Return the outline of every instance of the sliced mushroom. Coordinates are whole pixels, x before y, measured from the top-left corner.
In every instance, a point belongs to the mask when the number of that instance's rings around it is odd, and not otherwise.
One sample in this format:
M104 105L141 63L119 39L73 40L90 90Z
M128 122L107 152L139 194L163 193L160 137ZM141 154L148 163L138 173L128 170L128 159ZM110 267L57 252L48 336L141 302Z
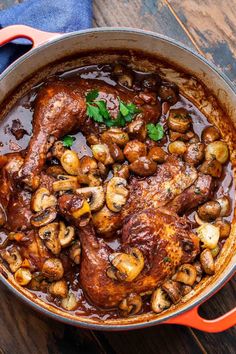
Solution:
M214 225L219 228L220 235L220 239L225 238L226 238L230 235L231 227L231 223L226 220L224 220L220 218L218 219L214 222Z
M150 159L146 157L141 157L139 158L129 165L129 169L136 174L143 177L152 175L156 172L157 168L157 163L151 159Z
M37 189L33 196L32 195L31 204L32 211L39 212L46 209L47 208L51 207L55 207L57 203L57 200L55 196L51 195L48 189L43 187Z
M144 264L144 258L142 252L137 248L132 248L129 253L130 254L122 253L114 253L110 255L109 259L112 265L112 269L108 268L108 270L107 275L113 279L113 275L111 276L112 272L117 280L129 282L133 281L141 272L143 270Z
M115 143L110 143L112 142L108 143L107 142L112 159L116 162L123 162L125 160L123 152L119 146Z
M218 243L220 235L220 232L219 227L217 227L209 223L205 223L199 227L196 231L200 240L203 242L204 247L211 249L214 249Z
M161 288L157 288L153 293L151 299L151 309L156 313L160 313L164 310L170 307L171 303L168 297L166 292Z
M140 295L133 293L132 293L127 297L120 303L119 308L121 316L126 317L134 315L140 312L142 308L142 299Z
M44 210L40 212L39 212L31 217L31 224L35 227L39 227L44 226L52 222L56 219L57 215L57 213L55 209L53 208L48 208Z
M201 219L200 218L197 212L194 214L195 221L196 221L198 225L204 225L202 224L207 223Z
M228 160L229 156L229 152L227 144L225 142L221 141L217 140L219 141L215 141L207 145L205 152L205 156L206 160L210 160L215 157L217 161L218 161L222 164L223 164Z
M221 210L220 212L220 216L225 217L225 216L229 216L231 212L231 202L229 196L226 195L222 197L217 199L217 201L220 205Z
M192 286L196 280L197 274L196 268L193 265L189 264L184 264L180 266L178 270L172 278L174 280L178 282L184 283L184 284Z
M215 272L215 266L213 257L211 251L209 249L205 249L200 255L200 261L203 269L205 273L209 275L213 275Z
M209 201L199 207L197 212L201 220L208 222L214 221L217 217L219 217L221 210L220 203L217 201Z
M130 123L129 124L127 128L128 132L132 139L137 139L142 142L145 141L145 140L147 136L147 130L145 122L139 114L136 119L135 119Z
M95 144L97 145L92 145L91 147L93 154L94 158L98 161L102 162L104 165L108 165L114 163L114 161L111 155L108 147L107 144Z
M120 227L122 226L121 217L120 213L115 213L110 210L105 204L104 207L100 210L92 215L93 224L95 228L97 233L103 235L103 237L110 237L113 233L115 231Z
M65 171L70 175L77 175L80 166L80 162L78 156L75 151L71 150L66 150L62 155L60 159L61 164Z
M73 260L74 263L78 265L79 263L80 265L81 253L81 244L79 240L76 240L76 241L72 246L70 249L69 254L70 259Z
M39 231L39 236L44 242L46 246L54 255L58 255L59 254L61 250L61 246L59 238L59 225L57 222L53 222L40 228Z
M115 177L111 178L107 185L106 198L106 203L109 209L114 212L119 212L121 209L125 204L127 200L129 192L127 188L127 182L124 178L118 177Z
M203 162L203 163L200 167L200 172L211 175L211 176L216 178L220 178L222 173L222 166L220 162L218 161L213 157L211 160L207 160Z
M104 132L101 136L102 141L106 143L108 142L112 142L117 144L118 146L123 147L129 140L129 135L120 128L112 127Z
M162 288L167 294L173 303L175 304L179 302L181 298L182 292L182 287L180 283L172 280L168 280L162 284Z
M14 277L16 281L19 285L24 286L28 285L32 279L32 275L29 269L24 268L20 268L15 272Z
M14 245L13 247L6 249L1 250L0 253L1 257L7 262L10 268L10 269L13 273L15 272L21 267L22 263L22 258L18 250Z
M58 179L57 181L53 182L53 185L52 185L54 192L63 191L75 190L79 186L77 177L65 175L58 175L57 179Z
M76 309L78 306L78 302L75 295L73 293L69 292L66 298L62 299L61 304L61 305L64 309L68 311L72 311Z
M44 276L51 281L55 281L59 280L63 277L64 273L64 269L61 260L57 258L48 258L44 263L42 267L42 272L43 276Z
M171 105L172 105L176 104L178 100L178 96L179 90L177 85L171 82L164 82L160 87L158 91L158 93L162 101L166 101Z
M196 282L199 283L201 281L202 277L203 270L202 269L201 265L199 261L195 261L194 264L193 264L197 272Z
M138 159L139 157L146 156L147 154L147 149L145 144L137 140L130 140L126 145L124 149L124 154L127 160L131 163Z
M90 206L90 210L92 211L96 211L100 210L103 206L105 202L105 196L102 185L98 187L86 187L77 189L76 192L77 194L81 194L84 198L88 200Z
M63 280L61 280L51 283L48 289L49 293L53 295L54 296L62 298L66 298L68 294L68 287L66 282L63 278Z
M189 113L186 109L182 108L177 108L179 109L171 109L169 115L167 123L168 123L168 127L174 131L182 133L184 133L189 130L192 121Z
M62 248L69 246L74 239L75 235L75 230L73 226L66 226L64 222L60 221L59 224L59 231L58 236L59 242Z

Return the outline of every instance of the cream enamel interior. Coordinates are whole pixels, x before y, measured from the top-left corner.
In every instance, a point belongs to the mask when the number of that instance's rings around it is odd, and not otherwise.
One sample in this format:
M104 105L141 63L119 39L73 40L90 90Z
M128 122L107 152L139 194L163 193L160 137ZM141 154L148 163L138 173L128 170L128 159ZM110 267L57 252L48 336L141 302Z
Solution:
M132 64L136 67L151 69L156 66L164 76L178 84L182 93L195 103L211 122L218 126L230 148L232 164L235 168L235 153L236 137L234 125L236 126L236 96L234 91L221 75L196 55L163 37L151 33L139 31L115 29L102 29L95 31L87 31L63 36L36 49L9 67L7 71L0 76L0 104L11 95L11 100L2 107L2 117L8 111L21 94L48 75L60 71L65 71L74 67L92 63L113 62L121 54L113 54L105 56L98 51L110 49L119 50L129 50L132 60ZM152 313L146 314L125 319L102 321L81 316L75 316L45 303L15 283L13 277L4 266L0 264L1 278L6 279L18 291L25 297L50 313L56 314L62 320L66 318L76 325L98 325L110 328L117 326L124 327L135 324L164 322L167 318L171 317L205 299L217 284L221 283L233 270L236 260L236 227L234 219L231 234L225 245L223 254L217 262L217 271L214 276L208 277L177 305L172 307L158 316ZM187 74L172 68L162 62L155 63L146 59L138 60L132 50L140 50L164 60L167 58L174 66L183 69ZM84 56L79 53L98 50L97 55ZM65 60L53 66L44 67L56 61ZM18 85L22 86L20 92L12 93ZM64 58L77 55L77 59L68 60ZM193 75L197 80L191 77L187 75ZM204 85L208 88L206 92Z

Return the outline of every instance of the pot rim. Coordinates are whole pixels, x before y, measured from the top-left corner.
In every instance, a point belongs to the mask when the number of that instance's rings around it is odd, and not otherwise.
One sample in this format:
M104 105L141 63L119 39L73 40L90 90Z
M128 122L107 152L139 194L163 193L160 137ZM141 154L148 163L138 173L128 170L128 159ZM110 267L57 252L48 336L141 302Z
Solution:
M0 281L7 286L8 289L21 300L29 305L36 310L50 317L66 324L93 330L119 331L124 330L130 330L154 326L158 324L165 323L168 319L176 318L180 315L198 307L220 289L234 274L236 270L236 265L232 264L222 279L216 282L208 293L204 295L200 294L196 300L190 305L187 304L172 314L168 314L166 318L159 318L151 320L148 322L143 322L131 324L105 324L99 323L95 324L84 321L68 318L53 312L39 305L24 295L14 287L14 285L5 278L3 274L0 273ZM54 44L72 37L81 36L88 34L100 32L110 32L133 33L138 35L149 36L159 39L183 50L201 61L218 75L229 87L236 96L236 88L227 76L216 67L217 66L206 59L206 58L184 44L167 36L150 31L128 27L101 27L99 28L93 28L62 34L58 34L58 37L54 37L34 48L34 47L20 57L4 70L2 74L0 74L0 81L17 68L18 65L38 52L45 49Z

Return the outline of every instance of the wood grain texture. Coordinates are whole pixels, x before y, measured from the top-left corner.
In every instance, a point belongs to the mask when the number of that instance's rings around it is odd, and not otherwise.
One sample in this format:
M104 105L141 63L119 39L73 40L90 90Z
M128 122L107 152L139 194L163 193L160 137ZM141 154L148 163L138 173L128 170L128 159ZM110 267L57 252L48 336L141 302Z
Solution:
M236 15L236 0L208 0L204 1L200 0L167 0L167 2L174 11L176 15L181 21L196 43L209 60L213 61L235 84L236 82L236 43L235 39L236 29L236 25L235 21Z
M44 317L40 315L24 304L20 302L0 284L1 301L0 306L0 353L9 354L53 353L51 354L100 353L119 354L174 353L205 353L216 354L227 353L232 354L236 352L236 328L218 334L209 334L179 326L162 325L137 331L116 333L88 331L67 326ZM140 28L158 32L178 40L196 50L200 50L208 58L213 61L235 82L236 77L235 50L235 27L236 1L205 0L94 0L94 26L124 26ZM220 292L201 306L201 314L207 318L215 318L235 306L236 279L229 282ZM23 0L0 0L0 8L9 6Z

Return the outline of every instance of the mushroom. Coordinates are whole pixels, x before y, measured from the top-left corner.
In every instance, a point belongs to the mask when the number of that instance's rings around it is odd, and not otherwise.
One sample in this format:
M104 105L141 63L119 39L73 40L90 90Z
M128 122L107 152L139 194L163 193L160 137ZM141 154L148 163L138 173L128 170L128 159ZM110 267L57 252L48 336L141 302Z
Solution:
M87 225L90 220L91 214L91 212L89 204L81 195L75 194L64 194L58 198L58 200L59 212L70 222L72 222L75 226L80 227Z
M104 179L106 179L108 175L109 171L108 167L103 164L102 162L98 162L98 169L100 176Z
M49 166L46 170L46 174L52 176L56 178L58 178L58 175L62 175L65 174L66 176L66 173L64 169L63 170L62 166L58 165L51 165L53 166Z
M195 261L193 265L194 265L195 268L197 273L196 282L199 283L201 281L202 277L203 270L202 269L201 265L199 261Z
M172 280L168 280L162 284L162 288L167 294L173 303L175 304L179 302L181 298L182 292L182 287L180 283Z
M53 158L54 157L55 157L60 160L61 157L66 150L66 148L64 146L62 141L56 141L53 145L50 151Z
M197 213L201 220L208 222L214 221L217 217L219 217L221 210L220 203L217 201L209 201L199 207Z
M22 264L22 258L18 250L15 246L13 246L10 248L1 250L0 253L1 257L7 262L10 268L10 269L13 273L17 271L20 268Z
M110 152L111 158L112 156L113 161L122 162L125 160L123 152L119 146L115 143L110 142L108 143L107 144Z
M185 283L183 284L188 285L192 286L196 280L197 274L196 268L193 265L189 264L184 264L180 266L175 274L172 278L174 280L178 282Z
M131 316L129 315L134 315L140 312L142 308L142 299L140 295L133 293L131 293L123 300L122 301L119 305L120 314L124 317Z
M75 230L73 226L66 226L64 222L60 221L59 224L59 231L58 236L59 242L62 248L64 248L70 245L73 240L75 236Z
M55 208L48 208L44 210L40 212L39 212L31 217L31 224L35 227L39 227L44 226L52 222L56 219L57 215Z
M145 122L139 114L136 119L135 119L128 125L127 130L131 138L132 137L133 139L137 139L140 141L145 141L145 140L147 136L147 130Z
M147 154L147 149L145 144L137 140L130 140L126 145L124 149L124 154L127 160L131 163L138 159L139 157L146 156Z
M225 216L229 216L231 212L231 202L229 196L226 195L222 197L217 199L217 201L220 205L221 209L220 214L220 216L225 217Z
M116 143L118 146L123 147L129 140L129 135L120 128L113 127L109 129L102 133L101 138L102 141L106 143L109 142Z
M165 160L167 156L167 153L160 147L156 146L151 148L148 154L148 158L153 160L154 161L158 163L163 163Z
M168 297L166 292L161 288L157 288L152 294L151 301L151 308L155 313L159 313L166 309L170 307L171 303Z
M66 298L68 294L68 287L66 281L63 279L55 282L51 283L48 289L49 293L53 295L54 296L62 298Z
M192 287L188 285L183 285L182 288L182 296L184 296L191 292L192 291Z
M78 174L78 170L80 166L80 162L78 156L75 151L70 150L66 150L62 155L60 159L61 164L65 171L70 175L76 175Z
M96 160L101 162L105 165L108 165L114 163L114 161L111 155L108 147L107 144L95 144L97 145L92 145L91 147L93 155Z
M72 311L76 309L78 306L78 302L75 295L71 292L69 292L66 298L62 299L61 304L61 305L64 309L68 311Z
M169 102L170 105L172 105L176 104L178 100L178 96L179 90L177 85L173 83L169 82L164 82L160 87L158 91L158 93L162 101L166 101Z
M231 224L227 221L220 218L218 219L214 222L214 225L219 228L220 235L220 239L227 238L230 234L231 228Z
M220 233L219 227L217 227L209 223L205 223L199 227L196 231L200 240L202 241L205 248L214 249L219 241Z
M157 163L153 161L153 160L146 157L141 157L139 158L129 165L129 169L136 174L143 177L152 175L156 172L157 168Z
M57 222L53 222L44 226L39 229L39 236L44 242L46 246L54 255L58 255L59 254L61 250L61 246L59 238L59 225Z
M77 177L73 176L65 175L58 175L57 178L58 180L54 182L53 183L52 187L54 192L63 191L75 190L79 186Z
M109 209L114 212L119 212L121 209L125 204L127 200L129 192L127 188L127 182L124 178L118 177L114 177L109 180L109 181L107 185L106 196L106 203Z
M123 86L126 87L131 88L133 85L133 75L131 71L127 71L122 74L123 75L118 76L118 83Z
M130 282L134 280L141 272L143 270L144 264L144 258L142 252L137 248L132 248L129 252L129 254L123 253L114 253L109 256L109 261L111 262L112 266L112 267L107 269L107 274L110 278L115 279L122 281Z
M169 115L167 122L169 128L174 131L181 133L184 133L189 130L192 121L189 113L186 109L182 108L178 108L180 109L171 109Z
M72 246L69 251L69 256L72 261L76 264L80 264L81 254L81 244L79 240L76 240L74 244Z
M47 208L51 207L55 207L57 203L57 200L55 196L51 195L48 189L43 187L39 188L38 188L31 198L31 207L33 211L38 212L45 210Z
M129 169L128 165L123 164L125 165L114 164L113 167L114 176L117 177L119 177L123 178L127 180L129 178L130 172L129 174Z
M105 196L102 185L97 187L88 187L80 188L76 190L76 193L82 195L88 202L90 206L90 210L92 211L96 211L100 210L103 206L105 202Z
M171 154L182 155L185 153L187 148L185 143L183 141L177 140L175 141L170 143L168 147L168 149Z
M194 216L195 220L198 225L202 225L206 222L202 220L201 220L197 212L194 214Z
M205 273L209 275L213 275L215 272L215 266L213 256L210 250L209 249L205 249L200 255L200 259L201 265Z
M220 139L220 134L217 128L213 126L208 126L203 130L202 135L201 137L203 142L206 144L208 144L212 142Z
M203 162L203 163L200 167L200 172L211 175L211 176L216 178L220 178L222 173L222 166L220 162L218 161L213 157L211 160L207 160Z
M197 166L204 158L204 145L201 143L192 143L187 146L187 149L183 156L185 161L186 162L194 166Z
M229 152L227 144L225 142L221 141L218 140L213 142L208 145L207 146L205 152L205 159L207 160L211 160L212 158L216 158L216 160L223 164L228 160L229 156Z
M44 276L51 281L56 281L61 279L62 278L64 274L64 269L61 260L57 258L48 258L43 264L42 268L42 272L43 276Z
M19 285L24 286L28 285L32 279L32 275L29 269L24 268L20 268L15 272L14 277L16 281Z

